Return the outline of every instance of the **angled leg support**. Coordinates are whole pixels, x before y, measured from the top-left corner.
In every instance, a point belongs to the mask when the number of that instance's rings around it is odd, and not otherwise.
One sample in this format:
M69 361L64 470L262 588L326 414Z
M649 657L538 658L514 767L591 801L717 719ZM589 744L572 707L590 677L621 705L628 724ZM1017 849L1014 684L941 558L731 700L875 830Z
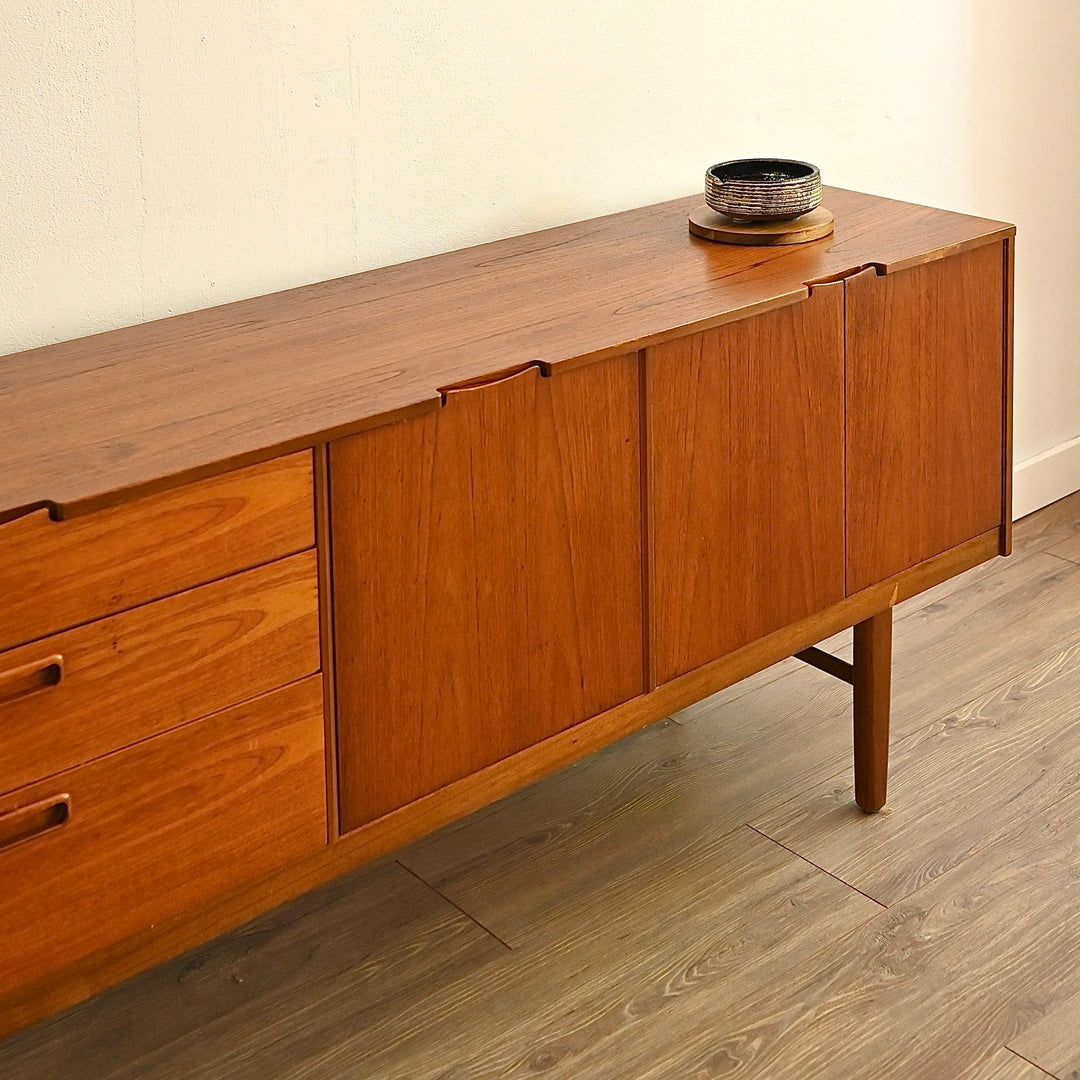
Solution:
M853 688L855 799L860 808L871 813L880 810L886 802L891 686L892 613L890 608L854 626L853 664L848 663L814 646L795 654L796 658L851 684Z

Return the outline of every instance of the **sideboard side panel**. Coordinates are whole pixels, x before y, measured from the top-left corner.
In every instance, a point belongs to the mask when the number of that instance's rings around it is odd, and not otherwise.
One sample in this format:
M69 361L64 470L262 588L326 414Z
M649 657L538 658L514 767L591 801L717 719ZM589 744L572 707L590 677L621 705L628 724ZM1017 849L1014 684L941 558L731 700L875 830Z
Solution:
M438 412L331 443L330 464L336 636L341 830L347 831L643 692L638 366L635 354L544 377L534 368L485 384L450 391Z
M1001 525L1002 510L1003 410L1003 258L1000 244L993 244L885 277L866 271L846 281L847 393L847 592L854 593Z
M843 594L843 285L836 283L816 287L808 300L790 307L654 347L647 352L646 387L652 511L653 685L658 685L837 602Z

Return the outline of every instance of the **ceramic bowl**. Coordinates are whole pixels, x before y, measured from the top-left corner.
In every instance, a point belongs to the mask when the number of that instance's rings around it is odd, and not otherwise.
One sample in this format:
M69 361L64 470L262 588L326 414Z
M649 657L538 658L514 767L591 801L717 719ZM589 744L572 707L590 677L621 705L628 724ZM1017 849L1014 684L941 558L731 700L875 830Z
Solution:
M758 158L733 160L713 165L706 171L705 202L714 211L742 221L771 221L791 219L815 209L821 203L821 179L819 169L810 163L785 159Z

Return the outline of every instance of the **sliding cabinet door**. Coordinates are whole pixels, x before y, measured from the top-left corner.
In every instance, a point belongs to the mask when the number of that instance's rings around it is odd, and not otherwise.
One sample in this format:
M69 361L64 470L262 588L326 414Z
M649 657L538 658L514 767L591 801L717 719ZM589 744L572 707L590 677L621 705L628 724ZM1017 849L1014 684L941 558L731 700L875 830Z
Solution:
M867 269L846 281L847 363L847 589L851 594L999 526L1003 518L1005 265L1002 244L997 243L882 277Z
M659 684L745 645L843 598L843 437L843 284L815 286L809 299L785 308L649 348L646 359L650 499L653 515L650 537L653 684Z
M638 362L635 354L544 376L535 367L490 383L450 390L438 411L338 441L331 446L330 463L341 815L343 831L354 828L642 692L643 658Z

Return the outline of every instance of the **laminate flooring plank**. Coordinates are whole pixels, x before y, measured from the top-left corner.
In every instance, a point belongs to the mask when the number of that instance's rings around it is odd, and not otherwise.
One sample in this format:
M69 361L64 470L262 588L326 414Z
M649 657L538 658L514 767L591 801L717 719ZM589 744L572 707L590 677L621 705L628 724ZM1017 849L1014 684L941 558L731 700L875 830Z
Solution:
M379 907L350 904L347 893L331 901L343 907L298 932L279 914L272 927L291 939L283 944L270 936L245 945L235 934L209 947L198 968L213 1007L192 999L192 986L176 976L184 967L164 965L155 984L130 988L125 1005L99 1014L92 1040L84 1034L88 1021L69 1014L53 1024L50 1038L19 1035L3 1060L4 1076L115 1080L283 1080L287 1078L389 1080L462 1077L544 1069L554 1059L571 1065L581 1048L617 1044L628 1030L652 1027L674 1010L719 1007L770 977L770 963L794 964L879 911L881 907L745 827L708 845L676 850L634 878L614 883L608 909L596 910L574 930L521 950L485 949L465 920L417 882L387 869L395 889L382 889ZM177 1011L186 1014L163 1035L154 1030ZM367 942L361 950L341 940L343 931ZM365 925L369 917L383 924L373 940ZM244 999L223 1008L218 997Z
M571 932L574 921L603 903L613 880L654 864L671 850L722 836L813 784L817 777L834 774L850 757L850 690L844 683L823 678L808 684L791 683L791 691L747 696L723 710L716 723L679 725L665 721L502 801L495 811L434 835L398 853L401 862L510 945L517 946L557 925Z
M628 1035L608 1058L609 1075L648 1080L718 1077L835 1080L870 1077L880 1080L930 1080L961 1076L1071 995L1080 958L1080 820L1080 793L1074 793L1022 826L1003 843L991 846L796 967L778 971L772 984L752 991L722 1014L684 1015L648 1041ZM579 1076L604 1075L593 1057L577 1061Z
M1007 1048L1001 1048L993 1053L957 1078L957 1080L1048 1080L1059 1080Z
M1062 542L1048 549L1048 553L1067 560L1074 563L1080 564L1080 534L1068 540Z
M822 932L816 948L784 948L745 968L725 964L725 942L741 940L751 926L782 931L767 908L735 898L743 919L733 924L734 911L715 909L715 938L672 952L670 935L684 929L677 896L661 907L649 890L639 900L653 914L652 927L630 932L620 913L632 894L611 896L609 927L581 926L582 936L535 942L509 954L516 959L534 956L548 982L542 1006L533 995L535 984L509 979L490 988L500 1004L494 1017L478 1002L454 1013L456 1025L439 1009L427 1011L438 1018L417 1044L417 1034L397 1033L385 1067L371 1071L381 1080L438 1077L471 1080L543 1073L550 1078L676 1080L722 1077L814 1080L934 1080L957 1077L976 1067L1069 995L1068 983L1080 964L1080 919L1067 917L1080 903L1080 792L1019 827L1007 841L979 853L891 909L883 910L839 939ZM695 874L690 895L714 897L724 891L721 879L706 884ZM813 935L822 925L814 918L796 923ZM651 965L641 955L649 942L656 948ZM624 915L639 924L641 907Z
M1080 640L1080 567L1039 552L1016 561L996 560L994 573L980 577L964 589L931 604L900 620L894 628L893 704L891 725L894 738L911 732L943 716Z
M417 987L415 1007L366 1030L356 1030L302 1074L315 1080L354 1075L357 1062L364 1061L363 1076L379 1080L440 1080L543 1074L585 1080L637 1076L619 1064L619 1047L631 1033L666 1050L666 1033L676 1016L723 1015L745 992L771 984L776 971L805 962L823 946L881 911L879 906L745 827L705 845L674 848L639 871L612 881L601 904L582 914L571 928L554 926L500 960L445 985Z
M1080 642L958 710L892 744L890 766L890 810L867 818L852 805L852 784L846 772L836 775L753 822L756 829L886 905L893 903L951 869L974 852L1014 830L1017 821L1035 818L1048 806L1080 787Z
M350 875L0 1043L0 1076L21 1080L177 1080L195 1075L257 1080L295 1076L298 1062L334 1040L336 1031L376 1024L381 1015L408 1007L420 984L450 979L456 969L472 970L487 958L504 956L507 949L399 865L393 861Z
M1073 1080L1080 1075L1080 973L1071 979L1071 988L1078 992L1052 1009L1043 1017L1010 1041L1009 1048L1049 1074L1064 1080Z
M1036 550L1046 551L1065 541L1080 537L1080 491L1071 494L1015 522L1013 528L1013 549L1014 555Z

